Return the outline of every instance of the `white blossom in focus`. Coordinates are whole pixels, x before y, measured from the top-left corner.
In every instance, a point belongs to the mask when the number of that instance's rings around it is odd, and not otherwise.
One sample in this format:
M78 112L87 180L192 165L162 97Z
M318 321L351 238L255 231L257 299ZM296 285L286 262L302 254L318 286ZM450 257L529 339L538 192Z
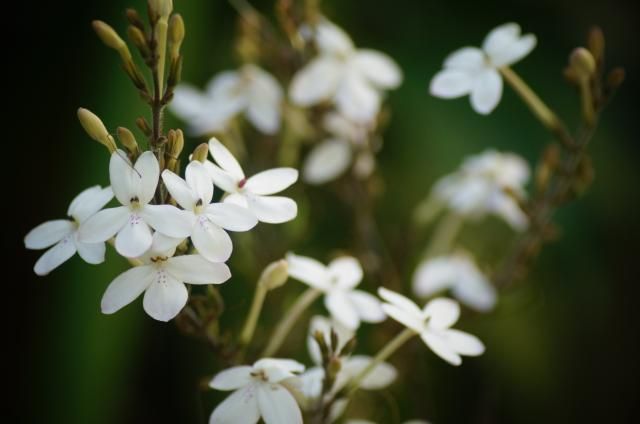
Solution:
M402 80L402 72L396 63L388 56L378 51L367 49L356 49L348 35L340 28L323 18L314 28L314 39L319 51L318 55L294 75L289 90L290 97L294 104L304 107L308 107L327 101L334 102L339 112L357 122L372 122L379 112L383 90L398 88Z
M473 219L479 219L488 214L494 214L502 218L516 230L524 230L528 224L528 218L519 205L519 200L525 197L524 187L530 176L529 166L524 159L514 153L503 153L490 150L477 155L471 156L465 160L459 170L442 178L436 183L433 193L437 200L460 215Z
M480 271L471 257L463 252L449 255L441 256L426 260L419 264L413 278L413 289L416 295L423 298L431 296L444 290L451 290L452 295L459 301L476 310L484 312L491 310L495 306L497 299L497 292L486 276Z
M536 44L536 37L532 34L521 35L520 26L514 23L508 23L495 28L486 36L481 49L473 47L464 47L450 54L444 61L444 69L434 76L430 84L430 91L433 96L444 98L456 98L469 94L473 110L481 114L489 114L498 104L502 95L503 81L499 69L513 64L520 60L532 51Z
M247 119L261 132L267 134L274 134L279 131L281 122L281 111L283 95L282 89L277 80L269 73L255 65L248 64L235 71L227 71L217 74L208 84L203 92L187 84L182 84L176 87L174 97L169 108L179 117L188 123L190 132L196 135L204 135L222 131L233 118L240 113L244 113Z
M113 197L113 192L110 187L93 186L83 191L73 199L66 214L73 220L60 219L46 222L34 228L25 236L24 242L27 249L42 249L49 248L38 260L34 267L34 272L38 275L42 276L47 274L70 258L77 252L84 261L91 264L103 263L106 249L104 242L92 243L81 242L78 238L78 227L106 205Z
M230 368L217 374L209 384L213 389L234 392L215 408L210 418L210 424L256 424L261 418L266 424L303 424L301 411L295 399L287 388L287 383L296 380L298 374L304 371L305 366L293 360L283 359L264 358L259 360L251 366L239 366Z
M113 314L133 301L144 292L143 305L145 311L153 318L160 321L168 321L172 319L182 310L188 299L188 293L185 283L198 285L219 284L223 283L231 277L230 271L226 264L220 263L212 263L199 254L173 256L175 252L175 247L181 240L166 237L156 232L153 237L153 243L149 251L141 259L143 265L133 267L116 277L106 289L101 302L101 309L104 314Z
M460 365L462 361L460 355L471 356L481 355L485 349L483 343L473 335L450 328L459 319L460 307L455 301L445 298L437 298L429 301L422 310L412 301L406 297L382 287L378 289L379 296L389 303L383 303L382 307L387 315L419 334L422 339L431 350L443 359L453 365Z
M208 161L204 164L206 169L213 180L214 184L229 194L224 198L224 202L232 203L249 209L259 221L269 223L282 223L294 219L297 215L297 203L290 198L272 195L287 188L297 181L298 171L292 168L276 168L264 171L247 178L238 162L224 145L213 137L209 142L209 149L216 164Z
M189 236L192 227L190 216L172 205L154 205L148 203L153 199L159 179L159 164L153 153L149 151L142 153L133 166L123 151L117 149L111 156L109 169L112 189L117 199L123 206L103 210L95 214L81 225L79 231L79 241L86 243L94 243L103 242L117 234L115 241L115 249L122 255L129 258L141 257L151 246L152 240L151 228L169 237L183 238Z
M213 262L225 262L230 256L233 248L231 239L225 230L236 231L248 231L258 223L255 215L245 208L231 203L212 203L214 188L210 177L203 164L197 161L193 161L186 167L184 180L169 170L163 171L162 176L165 185L174 199L190 216L192 221L191 240L198 252L207 259Z
M362 281L363 271L357 259L350 257L341 257L334 260L327 266L311 258L288 253L287 258L290 276L324 293L324 304L334 319L349 329L354 330L358 328L361 321L375 323L383 321L386 317L381 307L380 301L374 296L366 292L354 289Z

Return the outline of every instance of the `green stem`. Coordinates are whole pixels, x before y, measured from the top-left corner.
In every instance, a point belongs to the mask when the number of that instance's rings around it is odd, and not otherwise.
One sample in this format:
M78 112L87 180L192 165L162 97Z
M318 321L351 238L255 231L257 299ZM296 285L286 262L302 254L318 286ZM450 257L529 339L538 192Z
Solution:
M433 235L423 257L427 259L443 254L449 251L453 242L459 233L463 225L464 221L462 216L454 212L450 212L442 218Z
M267 290L263 284L258 284L254 296L250 311L239 340L240 344L244 346L248 345L252 338L255 330L258 319L262 309L263 304L267 294Z
M262 353L261 357L270 357L276 353L279 349L287 336L304 311L323 293L315 288L310 288L303 293L297 300L277 326L273 334L269 343Z

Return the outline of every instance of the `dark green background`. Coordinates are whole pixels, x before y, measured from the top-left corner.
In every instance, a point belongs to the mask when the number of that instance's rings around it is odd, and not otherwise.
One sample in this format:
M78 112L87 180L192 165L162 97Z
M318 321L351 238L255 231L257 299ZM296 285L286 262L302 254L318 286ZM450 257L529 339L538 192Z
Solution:
M633 422L637 416L639 336L638 317L638 159L638 15L634 1L385 1L325 1L327 14L350 32L358 45L377 48L394 56L405 72L404 85L390 96L393 118L380 159L387 192L379 212L383 232L395 247L413 206L425 195L434 179L454 168L464 156L490 147L513 150L533 161L549 137L508 88L498 109L487 118L473 113L466 100L446 101L429 97L426 86L447 53L462 45L479 44L488 30L511 19L538 36L538 48L515 68L561 115L574 119L578 98L559 76L569 50L580 44L591 23L601 24L607 37L609 63L626 66L629 79L605 115L592 149L597 178L589 194L560 213L564 238L548 248L527 281L512 290L494 314L467 318L460 326L481 336L488 348L485 355L458 368L448 367L417 343L408 346L412 368L391 391L397 398L401 418L425 417L436 423ZM30 270L39 253L23 251L22 236L39 222L63 216L72 197L90 184L108 184L106 157L103 150L85 136L75 117L76 107L85 106L99 114L112 130L119 125L133 127L133 118L145 110L120 70L117 58L97 41L88 23L98 17L124 31L123 8L130 5L142 9L142 0L103 2L42 2L17 5L26 9L5 15L5 68L12 74L4 82L9 114L5 114L5 187L13 187L5 197L5 210L14 213L3 237L4 260L17 269L3 278L5 311L4 344L9 352L3 384L10 393L8 422L68 423L204 423L214 405L212 394L198 391L198 379L217 370L204 348L178 334L174 326L153 321L143 311L139 301L110 317L99 313L99 301L106 286L125 266L113 253L99 270L75 258L47 278L37 278ZM231 48L235 14L225 1L175 0L187 24L184 79L202 84L216 71L234 66ZM463 237L478 252L492 251L509 242L509 231L494 221L487 227L471 226ZM344 247L348 242L330 230L322 245ZM261 10L271 13L269 2L255 2ZM246 302L235 309L237 315L246 310ZM371 399L388 402L384 394Z

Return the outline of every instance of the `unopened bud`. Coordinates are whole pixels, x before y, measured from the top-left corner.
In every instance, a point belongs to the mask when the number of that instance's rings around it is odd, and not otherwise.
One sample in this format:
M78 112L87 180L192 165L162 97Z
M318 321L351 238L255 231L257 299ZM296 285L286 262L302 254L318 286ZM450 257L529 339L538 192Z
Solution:
M588 80L593 76L596 70L596 63L592 54L586 49L582 47L578 47L572 51L569 60L570 65L574 72L576 77L580 80Z
M149 47L145 36L142 30L136 26L130 25L127 30L128 36L131 41L139 50L143 57L148 57L151 55Z
M175 137L170 147L171 154L176 157L180 155L184 147L184 137L183 133L181 129L177 129L179 130L175 130Z
M126 11L126 17L130 24L138 28L143 31L144 31L144 24L140 16L136 10L129 7Z
M100 118L87 109L83 108L78 108L77 115L79 120L86 133L93 139L106 146L112 154L116 149L115 143Z
M140 151L139 147L134 135L131 131L124 127L118 127L117 132L118 138L122 144L127 150L130 153L136 156L139 155Z
M152 135L152 131L150 126L144 117L140 117L136 119L136 126L148 137Z
M343 346L339 353L339 356L348 356L352 354L355 349L357 342L357 341L356 337L353 337Z
M558 165L560 160L560 147L556 144L550 144L545 148L541 161L537 167L535 176L536 186L539 191L546 190L550 180Z
M193 161L198 161L204 163L207 159L208 154L209 152L207 143L203 143L199 145L194 149L191 159Z
M625 79L625 70L621 66L610 71L607 77L607 81L606 82L608 89L613 90L617 89L621 85Z
M327 368L328 373L329 377L331 380L335 380L336 377L340 371L342 367L342 362L340 358L338 357L332 357L329 362Z
M285 284L288 278L288 265L287 261L282 259L277 261L273 262L266 267L262 273L260 278L258 284L260 284L268 290L272 290L280 287Z
M323 332L319 330L316 330L313 334L314 339L318 345L321 353L322 358L328 358L329 356L329 348L327 345L325 336Z
M156 16L164 18L168 18L171 13L173 9L173 4L172 0L148 0L148 5L150 12Z
M96 20L92 22L94 30L103 43L107 46L117 51L120 55L123 61L127 62L131 60L131 55L126 44L113 28L104 22L102 21Z
M171 17L169 24L169 40L171 44L171 57L176 59L179 55L179 51L185 36L185 27L183 19L180 14L176 14Z
M602 30L596 26L591 29L589 33L587 42L588 48L595 60L599 63L601 62L604 56L605 42L604 36Z

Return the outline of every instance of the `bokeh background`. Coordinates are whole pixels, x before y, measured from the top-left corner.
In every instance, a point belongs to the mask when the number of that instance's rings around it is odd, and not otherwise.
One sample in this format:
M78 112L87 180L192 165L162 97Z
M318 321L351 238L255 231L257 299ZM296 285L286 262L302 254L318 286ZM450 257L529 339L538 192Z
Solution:
M386 183L384 201L378 202L378 219L392 249L399 245L412 210L436 178L456 167L463 157L490 147L515 151L533 161L549 137L509 89L495 112L486 118L472 112L466 100L446 101L430 97L426 86L447 53L460 46L480 43L488 30L509 20L538 35L538 48L515 68L563 117L576 118L577 97L560 75L570 49L581 44L590 25L601 24L607 39L609 65L624 65L629 78L607 111L591 150L597 178L586 196L559 213L563 239L547 247L529 278L509 291L496 311L485 316L466 314L460 326L481 337L488 347L485 355L454 369L416 343L408 345L402 365L403 379L386 392L371 395L370 418L393 423L395 418L424 418L439 423L636 422L639 393L638 235L640 136L637 117L638 33L639 16L635 1L616 0L460 1L403 0L367 2L323 1L327 15L349 31L358 45L380 49L395 58L406 73L403 86L389 96L393 114L379 166ZM42 221L64 216L69 200L88 185L109 183L105 151L86 137L74 115L79 105L94 110L113 129L120 124L132 128L134 117L146 111L121 71L116 55L104 48L91 31L90 20L100 18L125 31L123 11L126 6L144 7L141 0L113 0L105 3L84 1L21 3L4 43L13 45L4 62L11 75L4 88L11 93L4 119L9 156L4 156L5 186L13 187L16 196L5 196L5 211L16 215L4 224L3 247L11 271L3 277L4 344L10 356L5 361L4 386L10 393L7 422L44 423L205 423L218 396L198 389L199 380L218 368L203 346L179 334L174 325L155 322L144 313L139 301L111 317L100 314L99 301L108 283L125 267L125 262L111 254L108 263L97 269L75 258L46 278L37 278L30 269L40 253L23 250L22 236ZM236 66L230 43L235 30L235 11L223 0L175 0L175 6L187 22L184 79L202 85L214 72ZM310 237L293 248L326 259L329 247L349 248L348 231L338 231L331 221L342 212L338 198L315 188L309 194L319 205L336 205L337 212L325 206ZM511 235L504 225L491 221L467 227L461 242L487 259L509 242ZM249 283L229 289L231 323L241 320L252 293ZM285 350L306 361L305 350L293 347L300 334ZM271 1L254 1L259 10L272 14ZM366 340L364 346L380 346L385 340ZM380 413L381 405L391 407L392 415ZM266 255L276 260L281 250Z

